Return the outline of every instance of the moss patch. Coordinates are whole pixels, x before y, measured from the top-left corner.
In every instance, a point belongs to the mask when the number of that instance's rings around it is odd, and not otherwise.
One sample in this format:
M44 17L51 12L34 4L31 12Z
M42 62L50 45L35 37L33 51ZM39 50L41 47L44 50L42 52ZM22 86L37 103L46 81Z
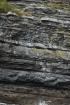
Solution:
M70 10L70 5L69 4L61 3L57 2L59 3L54 2L50 3L46 2L42 3L45 5L43 6L51 7L53 9L59 9Z
M30 17L31 13L29 12L25 12L25 10L20 8L21 7L14 5L16 4L11 4L9 3L5 0L0 0L0 11L2 12L6 12L10 11L15 13L19 16L21 16L25 15L23 16L27 15L25 16L29 15Z
M66 51L56 50L55 51L46 49L42 49L32 48L32 53L36 54L37 55L43 57L41 56L47 57L48 56L50 58L55 58L66 59L70 59L69 55L70 57L70 53Z

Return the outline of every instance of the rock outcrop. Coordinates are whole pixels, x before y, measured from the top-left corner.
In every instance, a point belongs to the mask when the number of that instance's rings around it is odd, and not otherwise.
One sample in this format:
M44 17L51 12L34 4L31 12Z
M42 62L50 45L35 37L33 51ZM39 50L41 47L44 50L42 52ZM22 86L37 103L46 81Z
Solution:
M65 89L68 91L70 91L70 13L68 10L60 9L52 9L51 7L45 6L44 5L42 0L26 0L23 2L16 2L17 5L24 7L25 12L27 11L28 13L28 11L32 14L29 16L25 16L19 17L15 15L6 13L0 13L0 83L6 85L12 85L12 86L16 84L18 86L32 86L45 88L60 89Z
M55 89L57 83L57 86L63 82L65 84L66 82L69 86L70 81L69 77L70 71L70 54L69 43L70 45L69 36L69 25L70 27L69 13L67 12L56 10L56 11L51 9L38 7L32 7L28 6L30 7L25 7L25 10L30 9L33 15L34 14L38 16L26 16L25 16L21 18L13 15L1 15L1 23L0 27L1 31L0 40L0 56L1 54L0 65L1 69L7 69L11 70L11 72L15 70L20 70L20 72L22 71L24 72L19 74L23 74L20 79L24 81L26 77L27 82L28 82L28 78L30 78L29 81L34 81L32 80L39 81L40 78L36 78L39 76L34 77L36 79L32 79L34 74L36 73L32 73L33 72L41 72L43 76L41 79L41 81L43 77L43 81L42 82L45 82L46 86L48 86L48 82L46 79L54 77L54 80L51 79L51 87L54 83ZM15 77L17 82L19 80L18 73L16 77L16 75L14 75L14 79ZM25 72L23 71L32 72L30 73L31 74ZM15 82L13 78L11 78L13 82L13 83ZM39 17L42 13L44 15L40 17ZM38 13L39 15L37 15L37 11ZM6 79L4 76L5 80L6 80L7 76ZM24 76L25 73L26 76ZM60 87L61 89L61 84ZM53 18L52 16L53 14ZM22 79L23 77L24 79ZM45 83L41 83L43 84ZM32 75L32 78L31 77ZM2 78L1 79L2 81ZM62 78L64 79L61 79ZM7 80L8 82L8 79Z

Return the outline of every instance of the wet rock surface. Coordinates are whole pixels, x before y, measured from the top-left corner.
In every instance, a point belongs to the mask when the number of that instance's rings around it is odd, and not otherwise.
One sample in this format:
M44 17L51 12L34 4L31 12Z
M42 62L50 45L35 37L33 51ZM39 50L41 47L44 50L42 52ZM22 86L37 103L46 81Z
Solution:
M10 14L8 13L0 13L0 83L4 85L0 86L1 93L0 91L0 98L1 96L5 98L5 100L9 101L8 98L9 97L11 103L12 97L16 97L15 98L16 101L14 103L18 105L69 105L70 103L69 98L70 100L70 95L68 94L70 91L70 12L67 10L61 9L63 10L57 9L53 9L50 7L45 7L42 0L26 0L23 2L16 2L15 0L15 3L23 8L25 8L25 11L29 11L31 14L31 16L25 16L19 17L10 12ZM55 93L59 94L59 97L53 99L52 92L55 94ZM60 91L56 90L53 92L53 89L60 89ZM50 90L46 90L44 89L51 88L53 88ZM41 90L39 92L39 89L43 89L42 90L42 94L41 95ZM22 91L26 90L28 92L26 93ZM32 90L33 88L32 94L29 92ZM16 91L21 89L21 92ZM31 96L34 96L33 101ZM20 96L19 100L16 98ZM48 97L49 93L51 98ZM30 86L34 88L26 87ZM29 97L27 97L27 94L29 94ZM14 92L13 88L14 89L16 90ZM7 93L2 93L2 92L6 92ZM36 93L33 92L34 91L36 91ZM20 94L24 93L24 95ZM2 96L2 94L4 94L4 96ZM54 95L54 97L58 96ZM1 89L4 88L3 90ZM48 94L46 93L49 92ZM46 99L45 97L46 94ZM27 102L28 99L28 104Z

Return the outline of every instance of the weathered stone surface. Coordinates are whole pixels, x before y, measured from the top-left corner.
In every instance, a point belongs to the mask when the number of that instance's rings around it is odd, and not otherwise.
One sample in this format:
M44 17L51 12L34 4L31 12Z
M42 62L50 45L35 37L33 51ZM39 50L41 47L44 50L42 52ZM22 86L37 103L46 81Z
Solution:
M25 10L23 11L28 12L32 14L30 16L26 16L18 17L15 15L10 15L7 13L0 13L0 100L1 104L6 105L57 105L70 105L70 13L68 10L62 9L53 9L50 7L44 5L44 1L42 0L25 0L21 2L16 2L15 0L15 4L20 6Z
M52 90L50 89L46 89L38 87L35 87L31 86L33 87L27 86L24 87L24 86L11 85L7 84L9 85L1 84L0 85L0 96L1 102L9 104L9 105L14 103L14 105L28 105L43 104L53 105L57 105L60 104L58 105L66 104L64 105L69 105L70 101L69 99L70 97L70 91L64 90L65 91L61 90L57 90L53 89Z
M47 73L33 72L29 71L29 72L24 71L20 71L12 70L14 71L10 70L12 71L8 70L5 70L7 69L3 70L4 69L1 70L0 71L0 81L1 83L18 84L22 85L27 84L28 85L29 84L35 86L45 86L49 87L64 88L69 89L70 83L70 77L68 76L56 74L56 75L52 73Z
M18 5L23 7L21 8L24 8L24 11L29 11L31 14L31 16L26 16L18 17L15 15L10 15L7 13L0 13L0 85L1 83L0 87L0 98L3 97L3 103L10 103L6 101L11 101L15 103L15 105L38 105L42 104L53 105L69 105L70 103L69 99L70 97L70 93L69 95L70 89L70 13L68 10L60 9L53 9L49 7L44 6L43 1L41 0L25 0L21 2L16 2L14 3ZM47 89L49 87L50 90L46 90L46 92L43 88ZM46 96L52 97L50 98L47 97L47 101L45 97ZM28 87L27 89L26 85L32 87ZM55 89L61 89L59 91ZM22 85L22 88L18 88L21 87ZM40 97L43 96L44 98ZM41 89L42 86L42 91ZM53 91L54 88L55 90ZM34 98L33 100L31 99Z
M69 47L66 46L66 43L68 46L69 40L69 32L65 32L66 25L67 25L67 29L69 29L69 20L65 20L65 21L60 19L60 20L56 18L56 19L50 17L42 18L44 17L40 18L31 16L32 17L25 16L21 18L20 18L16 16L8 16L3 14L2 16L1 14L1 24L0 29L1 27L0 44L0 52L1 56L0 63L0 67L3 69L9 69L13 70L32 71L36 72L37 71L42 73L43 71L45 75L45 72L49 74L49 73L54 74L56 82L57 83L53 86L57 87L55 85L61 83L61 81L58 82L58 78L60 78L60 74L63 79L66 76L65 80L62 79L65 84L67 82L65 81L69 76L66 75L70 75L70 69L69 71L70 65L70 52ZM59 25L60 26L65 30L63 31L59 31L56 29L60 29ZM45 82L47 81L43 80L43 84L47 83ZM36 77L34 77L33 82L35 81ZM70 80L69 79L67 83L68 85ZM48 77L50 78L53 76L51 75ZM31 77L29 81L33 80L32 79ZM26 76L26 80L28 80L29 76L28 79ZM35 75L35 76L37 75L33 74L31 75ZM52 87L52 83L50 83L51 85ZM46 75L47 76L43 78L45 78L48 76ZM68 39L68 40L66 39L67 37ZM55 75L59 75L57 76L55 76ZM41 82L40 79L39 81ZM48 86L50 85L45 85ZM61 84L60 87L61 89ZM51 26L51 30L50 28ZM63 87L65 87L64 85ZM47 22L49 23L46 23Z

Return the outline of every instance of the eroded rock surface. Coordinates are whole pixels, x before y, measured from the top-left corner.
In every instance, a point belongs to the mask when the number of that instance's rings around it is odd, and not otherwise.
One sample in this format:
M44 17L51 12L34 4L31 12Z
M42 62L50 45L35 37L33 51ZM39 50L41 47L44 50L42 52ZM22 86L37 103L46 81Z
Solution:
M28 10L32 13L32 16L26 16L18 17L15 15L11 14L7 15L2 13L0 19L0 53L1 57L0 62L0 68L4 70L5 69L10 71L10 73L15 70L21 72L18 74L14 75L14 78L16 78L16 81L20 81L19 80L19 74L21 75L21 79L20 82L24 82L26 80L28 83L28 79L29 77L29 81L33 81L36 84L35 82L38 81L42 84L46 84L44 85L49 86L48 84L50 84L50 86L52 86L54 85L56 89L56 85L63 83L69 85L70 81L69 74L70 76L70 53L69 42L70 44L69 37L70 35L69 31L70 23L69 14L70 16L69 11L60 10L56 9L51 10L53 9L46 7L40 5L42 4L38 4L41 6L37 6L39 5L33 1L26 1L23 3L25 6L25 11L29 11ZM5 75L3 73L5 80L9 81L8 77L5 77ZM34 72L40 72L41 76L38 75ZM11 78L13 82L14 84L15 82L15 80L12 78ZM48 82L48 78L51 78L50 82ZM63 87L66 87L66 85L64 86L63 84ZM27 73L24 73L25 70ZM61 89L61 85L59 85L60 87ZM17 3L18 5L20 4L18 3ZM52 79L53 77L54 79L54 80ZM22 72L23 70L23 74ZM42 79L41 77L42 75Z
M23 86L25 85L39 87L41 88L46 87L57 89L66 89L68 94L70 87L70 13L68 10L60 9L53 9L50 7L44 6L43 1L41 0L26 0L23 2L15 2L15 3L23 8L24 8L25 11L30 11L28 12L32 14L29 16L25 16L19 17L15 15L6 13L0 13L0 83L3 84L7 85L7 86L11 84L12 85L16 84L17 86L21 85ZM44 105L56 105L58 102L58 98L57 101L52 104L43 100L42 103L43 104L44 102ZM69 103L68 104L66 102L62 103L62 102L66 96L68 97L69 95L64 94L65 96L62 101L58 105L69 105ZM41 101L42 100L38 100L39 103L40 105ZM6 87L2 86L6 89L8 89L8 87ZM24 104L17 104L19 105L23 105ZM30 105L28 104L24 103L26 104L25 105ZM35 103L31 104L34 105L35 105ZM45 95L45 91L43 94ZM55 98L57 96L56 94ZM68 100L67 98L68 103Z

